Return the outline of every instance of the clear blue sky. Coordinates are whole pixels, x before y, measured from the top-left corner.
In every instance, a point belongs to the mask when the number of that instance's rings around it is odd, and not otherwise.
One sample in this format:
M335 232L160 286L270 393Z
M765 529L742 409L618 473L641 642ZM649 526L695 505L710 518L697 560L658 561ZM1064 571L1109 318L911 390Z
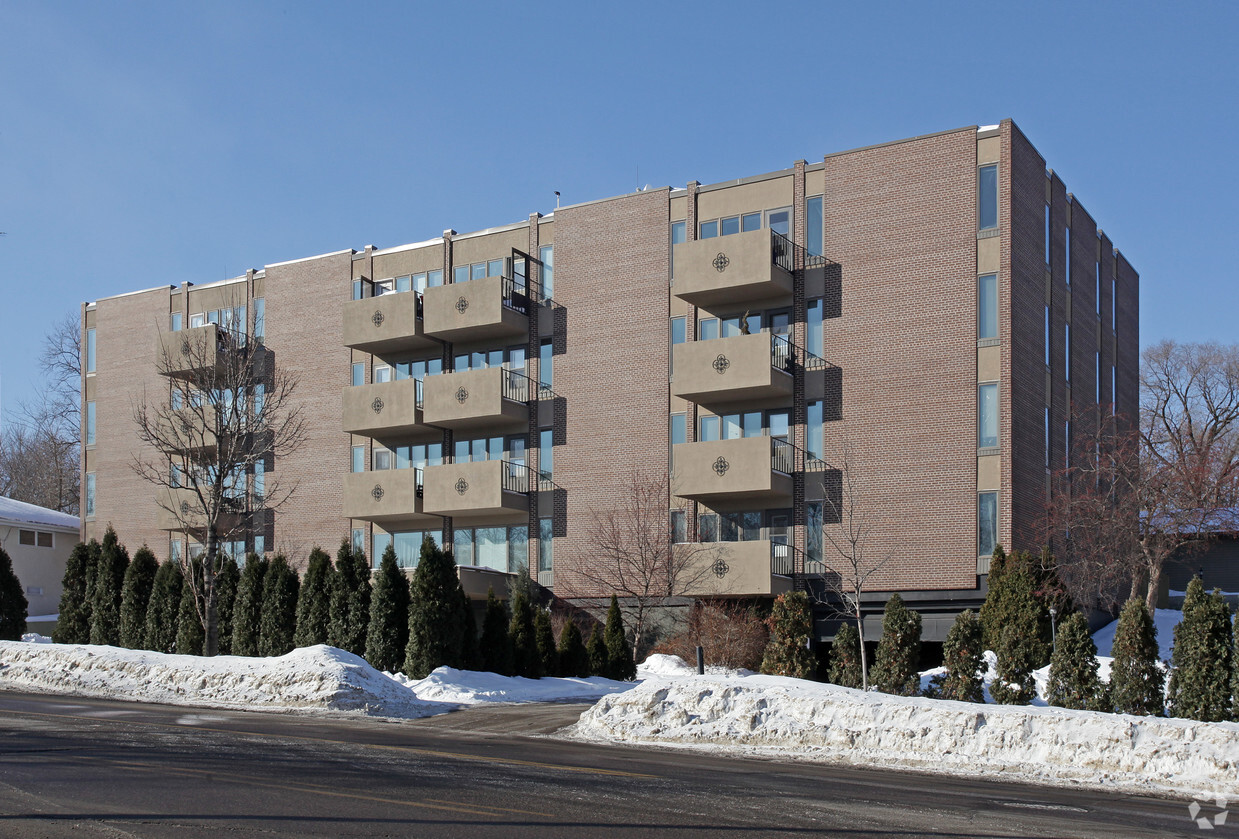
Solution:
M54 2L0 1L0 231L0 371L6 412L37 388L36 353L48 326L86 300L169 283L214 281L263 264L373 243L383 247L506 223L553 209L556 189L567 204L628 192L639 184L680 185L761 173L847 148L1012 117L1142 274L1141 343L1163 339L1235 341L1238 295L1234 247L1239 205L1239 3L906 3L530 3Z

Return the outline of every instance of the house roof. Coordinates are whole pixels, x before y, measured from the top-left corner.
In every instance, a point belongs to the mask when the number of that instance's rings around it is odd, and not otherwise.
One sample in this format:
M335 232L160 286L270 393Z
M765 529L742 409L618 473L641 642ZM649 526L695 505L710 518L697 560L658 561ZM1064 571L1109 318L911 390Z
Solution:
M80 530L80 519L76 516L4 497L0 497L0 523L34 525L76 531Z

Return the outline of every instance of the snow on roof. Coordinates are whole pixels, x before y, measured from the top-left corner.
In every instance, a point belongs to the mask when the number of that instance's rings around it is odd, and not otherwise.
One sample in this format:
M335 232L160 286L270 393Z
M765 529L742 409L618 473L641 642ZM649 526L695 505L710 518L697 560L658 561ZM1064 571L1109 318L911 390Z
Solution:
M76 516L60 512L39 506L0 496L0 522L23 523L52 527L57 527L77 531L80 527L80 519Z

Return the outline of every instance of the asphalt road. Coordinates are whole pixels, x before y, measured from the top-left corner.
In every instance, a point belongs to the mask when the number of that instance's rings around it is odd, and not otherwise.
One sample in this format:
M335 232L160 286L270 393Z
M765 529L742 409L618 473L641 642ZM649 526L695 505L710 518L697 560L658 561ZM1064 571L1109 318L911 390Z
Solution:
M0 837L264 837L433 837L748 836L944 837L1069 836L1089 837L1200 836L1184 801L1000 783L983 779L720 757L691 752L583 744L542 736L574 720L585 706L528 706L472 709L421 721L343 720L194 709L0 691Z

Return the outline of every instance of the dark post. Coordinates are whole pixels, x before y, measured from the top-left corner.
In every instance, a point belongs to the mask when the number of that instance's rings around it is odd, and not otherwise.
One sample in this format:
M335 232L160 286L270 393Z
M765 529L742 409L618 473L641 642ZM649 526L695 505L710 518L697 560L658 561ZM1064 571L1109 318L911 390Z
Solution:
M704 652L702 647L699 644L696 648L696 655L697 671L698 675L704 675Z

